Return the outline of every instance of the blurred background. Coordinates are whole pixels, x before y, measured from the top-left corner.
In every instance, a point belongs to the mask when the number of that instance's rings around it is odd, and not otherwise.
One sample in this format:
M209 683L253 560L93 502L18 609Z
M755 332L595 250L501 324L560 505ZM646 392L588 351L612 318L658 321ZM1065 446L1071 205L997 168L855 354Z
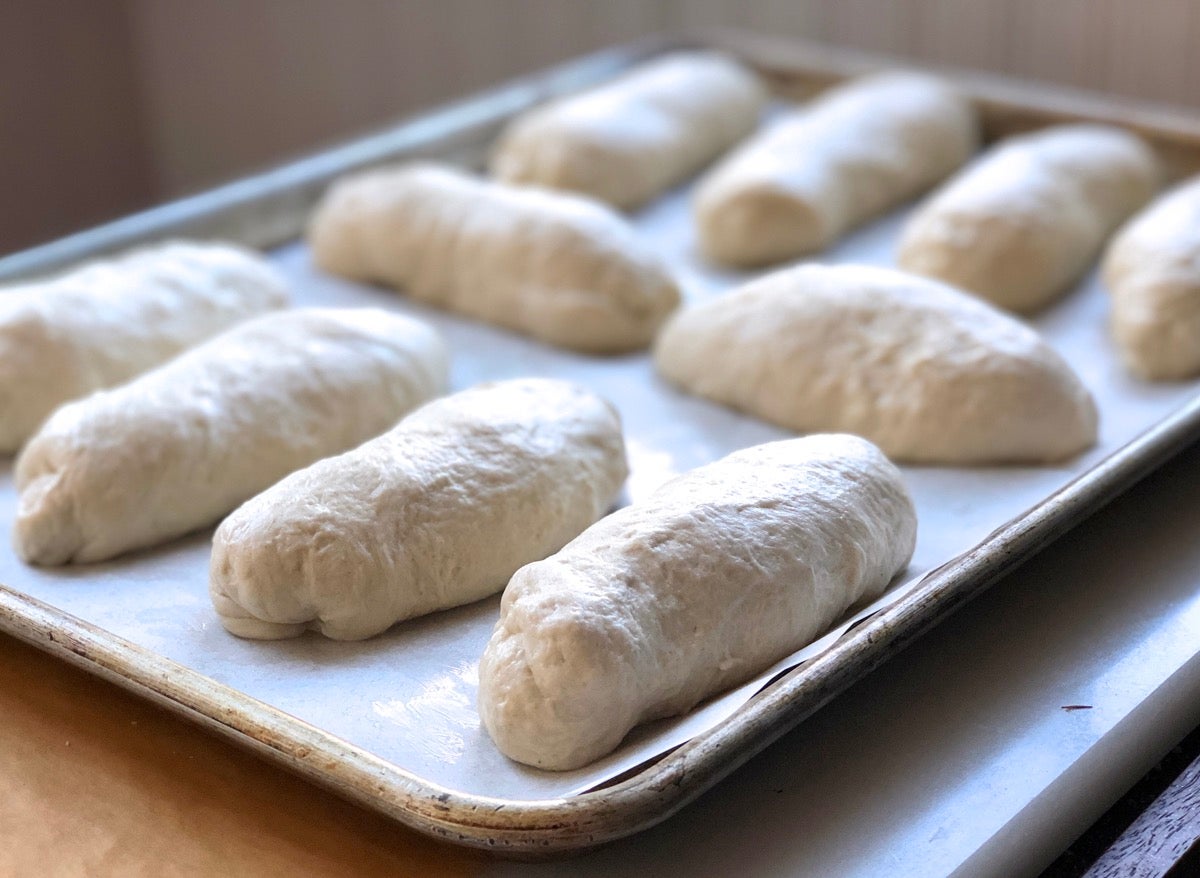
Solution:
M238 176L388 124L409 113L601 47L655 33L718 25L799 37L927 61L987 70L1200 109L1200 3L1195 0L0 0L0 254L7 253Z

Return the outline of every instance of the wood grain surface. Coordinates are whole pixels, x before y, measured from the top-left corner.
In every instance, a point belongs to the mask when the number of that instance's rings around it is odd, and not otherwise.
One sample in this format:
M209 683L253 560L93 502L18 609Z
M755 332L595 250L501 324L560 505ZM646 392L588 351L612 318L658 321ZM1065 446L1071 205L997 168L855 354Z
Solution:
M482 861L474 855L437 843L339 799L224 742L154 706L12 638L0 634L0 875L12 878L31 876L121 876L125 878L286 875L292 878L335 876L464 876L476 873Z
M1156 878L1193 876L1200 873L1200 759L1197 759L1144 811L1086 873L1085 878Z

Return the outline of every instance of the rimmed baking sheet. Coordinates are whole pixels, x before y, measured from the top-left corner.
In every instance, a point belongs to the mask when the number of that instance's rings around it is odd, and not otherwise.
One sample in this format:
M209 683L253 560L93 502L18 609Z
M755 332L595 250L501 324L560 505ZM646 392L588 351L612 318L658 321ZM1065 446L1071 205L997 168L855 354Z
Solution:
M435 828L429 815L402 803L383 786L371 790L339 774L337 765L302 766L314 777L427 830L449 832L474 845L505 836L505 843L570 847L637 828L655 815L615 814L598 830L555 831L546 820L547 810L574 796L573 815L616 801L609 789L585 792L631 771L643 788L660 776L649 760L721 723L736 726L747 700L790 662L678 721L664 721L636 732L614 757L571 773L538 772L509 762L496 751L479 724L474 705L476 663L497 614L498 598L400 625L378 638L354 644L330 642L314 634L283 642L240 641L224 632L210 608L206 584L209 532L104 564L45 570L23 566L6 543L0 549L0 580L11 592L43 602L67 629L78 619L93 627L119 658L125 641L152 656L195 673L219 699L223 691L253 711L259 702L274 731L257 742L290 761L309 750L308 733L320 729L324 757L367 758L410 795L446 804ZM487 379L533 375L567 378L587 385L616 404L623 416L632 471L624 499L636 501L669 477L741 447L786 436L786 432L674 391L655 376L648 355L596 358L573 355L479 324L412 304L396 294L327 277L314 269L302 242L291 242L271 250L271 258L291 280L296 304L380 306L422 317L443 330L453 353L452 384L456 390ZM1070 362L1096 397L1101 414L1100 443L1078 459L1054 467L904 468L921 517L919 541L912 565L887 599L905 604L906 589L929 572L977 548L1002 525L1019 517L1082 475L1097 473L1100 461L1194 399L1198 382L1149 386L1129 379L1117 361L1106 333L1106 296L1094 276L1032 322ZM750 276L713 271L696 256L685 187L657 202L634 218L641 232L673 264L691 302L716 296ZM889 264L904 210L864 228L821 257L821 261ZM480 803L509 808L514 836L477 824ZM0 526L10 528L16 505L9 464L0 469ZM36 641L17 601L0 614L0 626ZM181 671L179 705L213 719L185 697L192 675ZM1169 437L1173 444L1200 433L1193 417ZM1169 450L1161 443L1131 461L1144 467ZM448 142L445 154L458 158L479 152ZM744 746L728 754L730 766L753 752ZM228 734L248 735L247 729L222 719ZM682 799L663 795L660 817ZM967 577L963 593L982 586ZM134 685L137 674L114 673ZM696 773L712 779L719 769ZM531 817L523 831L521 810Z

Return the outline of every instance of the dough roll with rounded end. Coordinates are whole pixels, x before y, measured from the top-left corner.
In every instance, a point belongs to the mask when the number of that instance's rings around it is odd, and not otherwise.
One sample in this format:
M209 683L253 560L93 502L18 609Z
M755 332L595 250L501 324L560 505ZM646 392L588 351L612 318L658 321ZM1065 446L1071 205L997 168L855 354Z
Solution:
M1151 198L1159 185L1160 171L1156 156L1138 137L1120 129L1097 125L1068 125L1010 138L999 144L950 181L915 212L906 225L899 245L898 264L904 269L944 281L1010 310L1031 313L1061 296L1082 277L1113 230Z
M14 531L15 550L24 561L45 565L100 561L132 549L154 545L212 523L287 474L328 455L344 451L389 428L406 412L445 390L447 366L445 347L435 331L421 322L376 309L304 309L262 316L236 327L122 386L61 406L26 445L16 463L16 484L20 495Z
M316 263L324 270L359 281L382 283L402 289L413 298L574 350L597 353L621 352L647 348L660 324L679 302L679 289L659 259L623 218L604 206L580 197L483 181L448 168L421 164L357 175L336 184L319 207L308 230Z
M1186 379L1200 374L1200 176L1160 198L1123 228L1110 246L1103 264L1103 276L1112 298L1111 330L1121 357L1130 371L1141 378L1164 381Z
M557 100L519 116L501 136L491 156L490 171L498 180L580 192L624 210L639 207L698 171L754 130L766 105L766 92L757 76L733 60L717 53L690 52L674 54L644 65L594 90Z
M399 621L471 602L501 591L517 568L553 553L604 514L628 475L619 417L607 402L578 386L557 380L525 379L482 385L424 405L389 432L351 451L296 472L240 507L221 524L214 537L210 579L212 601L226 629L237 636L272 639L295 636L310 628L338 640L358 640L378 634Z
M56 407L62 403L126 381L240 321L288 304L283 279L258 255L231 245L174 242L136 251L122 257L89 264L51 280L0 290L0 453L14 453Z
M662 330L655 352L656 366L663 376L688 392L738 409L799 432L846 431L871 439L893 459L917 463L972 464L1053 462L1067 458L1095 444L1098 417L1092 398L1068 364L1030 328L982 302L938 282L888 269L853 265L812 265L774 272L720 298L683 311Z
M849 435L822 435L750 447L670 481L641 504L624 508L597 523L553 556L518 570L503 593L500 619L480 662L478 708L484 725L504 755L523 763L554 771L578 768L610 752L639 723L685 712L704 699L747 680L820 635L857 602L876 598L908 563L914 548L917 526L915 510L898 471L870 442Z
M721 264L746 267L773 263L825 249L850 230L930 188L966 162L979 146L978 122L972 105L942 79L919 73L889 73L860 78L833 89L783 119L733 153L702 181L695 198L694 211L701 250L708 259Z

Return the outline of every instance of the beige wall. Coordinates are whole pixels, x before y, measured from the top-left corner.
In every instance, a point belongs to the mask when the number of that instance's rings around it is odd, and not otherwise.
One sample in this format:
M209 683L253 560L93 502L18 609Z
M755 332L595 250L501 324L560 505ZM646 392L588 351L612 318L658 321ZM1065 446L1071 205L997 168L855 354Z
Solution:
M155 197L127 22L120 6L92 0L0 0L0 254L137 208Z
M734 26L802 36L909 57L1011 73L1200 108L1200 0L340 0L3 0L1 9L24 8L20 23L44 46L87 43L68 52L70 72L61 63L61 51L34 50L0 20L0 64L13 64L8 43L16 43L25 87L0 79L3 125L27 112L41 120L36 131L18 130L26 144L17 159L31 166L15 172L0 144L0 174L24 176L23 198L45 193L36 234L46 238L49 225L78 227L96 219L97 205L107 196L112 214L142 201L186 192L387 123L407 113L601 46L653 32L697 26ZM21 92L46 74L60 85L56 107L21 107ZM45 148L32 142L48 135L64 153L55 163L32 161ZM0 252L12 237L12 220L0 229ZM63 126L86 134L87 147L65 135ZM96 106L109 106L112 116L97 115ZM69 203L84 192L86 204Z

